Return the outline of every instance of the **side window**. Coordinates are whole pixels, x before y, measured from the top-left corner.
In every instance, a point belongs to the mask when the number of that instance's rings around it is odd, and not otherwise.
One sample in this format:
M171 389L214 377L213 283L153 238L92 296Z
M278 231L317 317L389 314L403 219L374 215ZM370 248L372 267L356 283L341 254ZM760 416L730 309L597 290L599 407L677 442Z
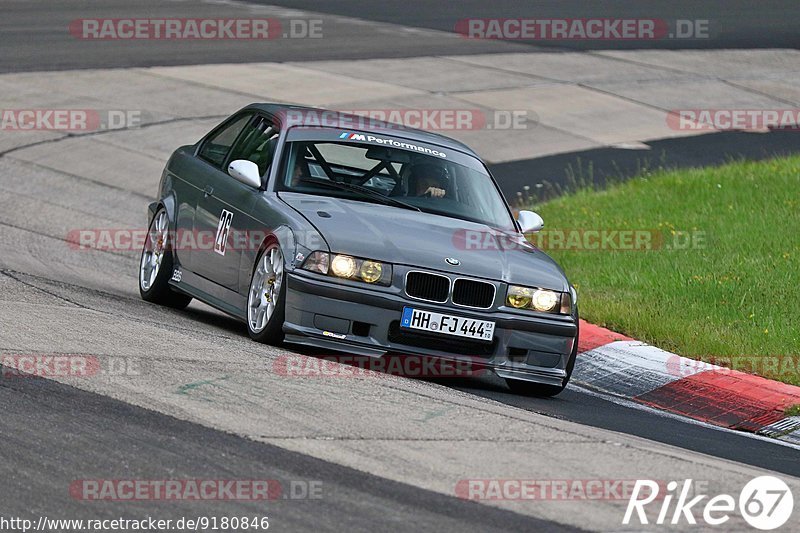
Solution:
M271 164L274 156L277 145L279 135L277 130L271 122L266 117L257 117L253 122L245 131L231 153L230 160L248 160L257 163L261 177L264 177Z
M247 123L251 119L252 115L246 114L228 125L206 140L199 153L199 157L218 167L222 166L228 152Z

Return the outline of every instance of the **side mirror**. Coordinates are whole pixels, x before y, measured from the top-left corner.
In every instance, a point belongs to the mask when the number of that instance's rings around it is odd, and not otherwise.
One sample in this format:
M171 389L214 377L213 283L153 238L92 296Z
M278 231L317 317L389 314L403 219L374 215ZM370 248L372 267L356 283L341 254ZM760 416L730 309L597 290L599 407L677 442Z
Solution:
M228 167L228 174L238 181L255 188L261 188L261 178L257 164L248 160L235 160L230 163Z
M519 226L522 233L529 233L541 230L544 226L544 222L540 215L532 211L523 210L519 212L518 221Z

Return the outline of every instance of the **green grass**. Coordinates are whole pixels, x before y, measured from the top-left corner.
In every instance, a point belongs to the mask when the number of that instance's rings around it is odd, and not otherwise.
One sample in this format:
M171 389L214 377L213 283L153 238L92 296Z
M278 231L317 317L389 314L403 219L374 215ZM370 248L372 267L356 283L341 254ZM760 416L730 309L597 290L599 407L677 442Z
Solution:
M587 320L682 355L719 362L733 356L743 356L733 366L790 383L800 384L800 183L800 156L756 162L738 162L719 167L653 173L599 191L583 190L532 207L543 216L547 229L655 229L663 235L663 247L646 251L548 249L578 289L581 316ZM684 231L703 236L705 241L687 249L676 249L673 239L685 237Z

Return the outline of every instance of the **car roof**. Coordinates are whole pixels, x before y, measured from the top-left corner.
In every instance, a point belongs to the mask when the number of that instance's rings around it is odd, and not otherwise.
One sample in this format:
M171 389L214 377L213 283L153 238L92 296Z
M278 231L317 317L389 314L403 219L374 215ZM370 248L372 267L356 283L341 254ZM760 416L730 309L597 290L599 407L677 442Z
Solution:
M466 145L454 139L438 134L393 123L384 122L390 126L389 130L381 128L363 128L356 131L373 132L397 136L405 139L423 142L457 150L480 159L474 151ZM325 113L326 119L333 117L341 118L341 123L352 124L363 121L365 117L348 113L325 109L305 106L270 103L254 103L249 105L244 109L253 109L273 115L277 115L291 111ZM337 127L322 125L317 125L313 127L336 129L357 129L351 128Z

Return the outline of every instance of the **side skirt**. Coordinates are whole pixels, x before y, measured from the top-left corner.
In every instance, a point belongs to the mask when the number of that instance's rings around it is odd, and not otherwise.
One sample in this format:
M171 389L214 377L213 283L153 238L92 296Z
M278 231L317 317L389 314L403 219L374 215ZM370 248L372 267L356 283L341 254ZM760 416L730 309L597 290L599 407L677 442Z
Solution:
M169 283L170 287L178 291L193 297L241 321L246 321L246 309L247 301L246 297L232 290L217 284L178 265L174 269L172 278ZM180 271L180 277L176 273Z

